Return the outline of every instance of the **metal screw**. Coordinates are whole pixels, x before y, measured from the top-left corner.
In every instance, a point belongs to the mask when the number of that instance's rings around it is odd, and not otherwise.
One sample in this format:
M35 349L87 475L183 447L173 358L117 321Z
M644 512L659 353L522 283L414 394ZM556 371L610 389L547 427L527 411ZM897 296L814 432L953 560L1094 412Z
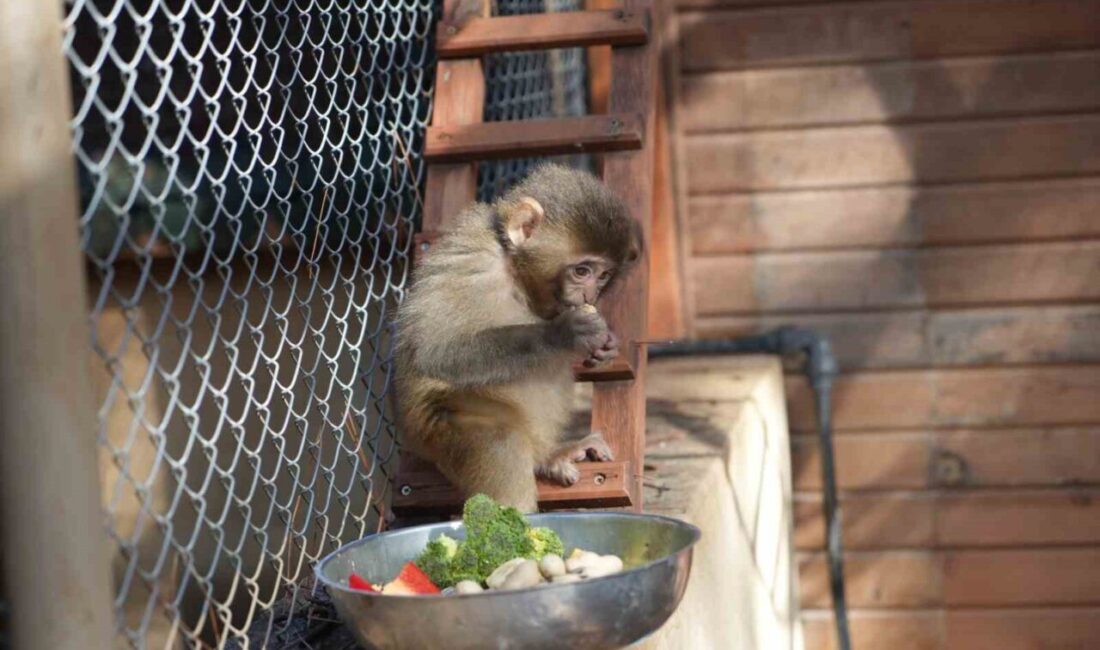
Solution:
M606 480L606 476L601 473L600 474L596 474L593 480L596 485L603 485Z
M457 33L457 27L453 25L446 27L446 33L449 35L453 35Z
M422 242L420 245L420 250L423 251L428 251L431 245L427 242Z
M400 493L404 496L408 496L412 494L413 490L410 485L402 485L400 489Z

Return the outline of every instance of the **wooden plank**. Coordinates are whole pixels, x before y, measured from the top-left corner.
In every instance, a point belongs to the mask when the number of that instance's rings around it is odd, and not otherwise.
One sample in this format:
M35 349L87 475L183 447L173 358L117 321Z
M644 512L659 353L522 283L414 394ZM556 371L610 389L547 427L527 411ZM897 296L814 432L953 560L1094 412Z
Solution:
M641 148L642 130L642 118L635 114L615 114L455 125L432 126L427 129L424 157L430 164L561 155L569 154L634 150Z
M613 75L609 103L610 112L641 114L645 116L643 147L639 152L606 154L604 161L603 181L622 197L631 213L640 221L648 248L653 195L654 143L657 67L657 48L648 46L636 48L615 48L612 57ZM602 431L619 459L632 459L634 470L631 493L634 509L641 509L643 459L645 444L645 377L646 356L635 346L630 346L625 355L635 370L635 380L627 383L612 382L596 384L593 392L592 429ZM610 325L625 342L645 338L648 307L648 274L646 270L649 260L647 255L638 271L627 277L608 298L604 311ZM652 4L650 0L626 0L623 7L629 11L650 11Z
M854 640L853 645L856 650L886 648L893 650L1034 650L1043 649L1086 650L1092 648L1100 632L1100 608L1083 608L1031 609L1006 608L996 609L893 611L857 611L852 613L850 621ZM803 612L805 650L836 650L835 635L831 613L823 611Z
M104 533L97 459L103 448L96 443L96 400L91 383L88 308L84 260L78 233L79 196L74 168L70 66L62 55L64 15L62 4L29 0L4 0L0 5L0 189L0 300L5 312L0 324L0 513L0 581L6 611L2 623L6 646L25 648L111 648L117 639L110 566L117 549Z
M948 367L1002 364L1100 363L1100 306L1086 304L950 310L944 311L865 312L829 314L797 313L782 316L706 317L697 320L696 329L701 338L729 338L768 331L785 324L795 323L815 330L828 337L841 367L847 370Z
M1100 485L1100 428L1052 428L838 434L834 439L839 487L848 490L916 489L940 487L1037 487L1083 485ZM795 489L805 491L821 490L819 443L816 434L805 434L792 437L792 464Z
M934 611L884 612L855 611L850 613L849 622L852 638L852 646L856 650L945 650L943 612ZM816 611L804 611L802 616L804 639L804 650L838 650L834 622L830 612ZM971 650L963 645L951 650Z
M589 114L604 114L608 112L611 80L611 46L597 45L588 48L587 53L589 96ZM610 10L615 8L618 0L585 0L584 5L586 10Z
M834 3L839 0L674 0L673 4L681 11L688 9L752 8L771 6L783 6L807 4L821 4Z
M1100 421L1100 365L937 370L889 371L851 374L839 376L834 389L834 424L837 429L873 431L915 429L927 427L1011 427L1067 425L1087 425ZM803 377L787 377L788 416L792 430L803 432L816 431L812 392ZM706 399L710 395L700 394L694 399Z
M587 368L579 363L574 365L574 377L577 382L584 382L625 381L635 379L635 370L629 365L629 361L623 357L619 357L602 366L594 368ZM628 343L623 345L632 345Z
M617 9L603 11L595 10L475 18L460 26L442 24L437 28L436 51L440 58L470 58L498 52L539 50L592 45L638 45L646 43L648 36L646 13Z
M1096 48L1100 43L1100 4L1094 0L917 0L906 2L860 2L741 11L682 12L683 62L685 70L710 70L756 66L789 66L809 63L866 61Z
M1096 647L1096 639L1100 637L1100 608L1079 608L946 611L946 648L976 650L1027 650L1046 649L1085 650Z
M1050 490L1005 490L990 492L971 492L848 494L842 498L844 544L846 549L933 548L962 548L1100 544L1100 490L1081 488ZM806 550L823 549L823 519L820 497L803 494L795 497L794 507L796 548Z
M1034 549L854 552L845 554L845 578L849 606L855 608L981 607L1095 605L1100 601L1100 548L1040 548ZM831 607L826 556L823 552L801 553L798 560L801 606L812 609Z
M483 114L484 96L484 75L480 60L441 61L437 66L433 119L434 126L460 125L480 122ZM427 172L424 197L425 204L421 231L430 232L443 230L447 222L476 199L477 168L474 163L447 165L429 165Z
M1100 117L1094 115L894 126L858 126L789 131L698 135L686 137L689 190L693 194L744 191L803 189L888 184L965 182L1059 176L1081 176L1100 172Z
M834 441L837 483L841 489L916 489L928 487L932 441L929 433L906 433L836 435ZM803 491L822 490L820 446L818 437L813 433L792 437L791 459L794 488Z
M481 122L484 110L485 79L480 59L441 61L437 63L432 125L437 127L473 124ZM472 163L449 165L432 165L428 167L425 186L425 204L421 227L422 232L442 231L447 221L476 199L477 167ZM443 15L440 21L440 27L459 29L470 20L489 15L490 6L486 0L444 0Z
M769 193L695 196L689 201L689 222L693 253L702 255L783 250L895 247L1035 241L1100 236L1100 220L1095 218L1096 205L1100 204L1100 180L1095 178L1040 181L1000 182L943 186L835 189Z
M775 254L695 259L692 270L697 313L707 315L912 308L919 307L954 307L1017 303L1080 301L1100 299L1100 283L1096 282L1096 273L1100 266L1100 242L970 247L936 249Z
M942 432L934 435L932 441L930 476L935 484L949 484L952 474L937 470L937 465L946 460L960 460L964 471L959 483L978 486L1071 485L1100 485L1100 430L1093 428Z
M944 555L935 551L897 551L844 553L844 569L847 603L850 608L916 608L941 606L943 602ZM829 609L831 605L827 556L824 552L799 553L797 562L799 575L800 606L807 609Z
M604 508L629 506L631 502L628 488L633 474L628 462L617 461L608 463L587 462L578 464L580 478L576 484L567 488L539 480L539 499L540 511L564 507L575 508L579 507ZM403 515L443 514L461 511L464 496L457 490L434 468L420 464L414 467L411 463L395 475L394 483L396 487L392 505L394 512Z
M1077 548L1073 549L1040 549L985 551L954 551L943 554L944 602L950 606L1001 606L1005 605L1032 606L1100 604L1100 548Z
M936 544L936 510L939 506L934 497L924 494L891 494L877 495L846 495L842 501L842 521L843 544L845 549L926 548ZM793 506L795 548L802 550L821 550L824 546L824 520L820 496L796 495Z
M684 77L682 93L683 128L689 132L801 127L858 123L989 117L1094 110L1100 107L1100 55L1095 51L1030 55L782 69L766 69L689 75Z
M650 291L647 324L647 336L652 339L675 339L683 337L686 331L683 298L684 289L681 271L680 246L675 209L669 133L668 109L664 83L658 89L656 125L654 134L656 154L653 184L653 213L650 243L649 287Z

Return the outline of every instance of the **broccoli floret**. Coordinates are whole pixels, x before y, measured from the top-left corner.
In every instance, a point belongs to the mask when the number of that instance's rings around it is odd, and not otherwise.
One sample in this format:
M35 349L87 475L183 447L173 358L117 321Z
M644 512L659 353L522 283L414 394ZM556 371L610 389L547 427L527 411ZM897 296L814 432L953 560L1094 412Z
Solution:
M451 563L450 570L450 575L455 584L464 580L468 580L483 583L486 577L481 574L478 567L479 563L478 558L473 549L464 542L459 545L458 551Z
M548 528L531 528L522 513L514 508L501 506L486 495L480 494L469 498L464 505L463 520L467 538L459 543L445 535L431 541L414 562L438 587L445 588L469 579L482 584L496 568L508 561L518 557L539 559L548 553L563 554L563 545L558 535Z
M529 528L526 533L532 544L532 552L528 557L537 560L548 554L554 554L560 556L564 556L564 546L562 541L558 535L551 529L544 527L537 527L533 528Z
M444 535L436 539L431 540L414 562L429 578L437 586L441 588L449 587L457 582L452 576L452 562L458 552L458 541Z
M502 507L485 495L476 495L468 499L464 507L463 520L467 536L459 551L465 569L473 568L475 557L478 580L483 582L492 571L505 562L518 557L529 557L533 552L533 542L527 535L528 525L522 513L511 507Z

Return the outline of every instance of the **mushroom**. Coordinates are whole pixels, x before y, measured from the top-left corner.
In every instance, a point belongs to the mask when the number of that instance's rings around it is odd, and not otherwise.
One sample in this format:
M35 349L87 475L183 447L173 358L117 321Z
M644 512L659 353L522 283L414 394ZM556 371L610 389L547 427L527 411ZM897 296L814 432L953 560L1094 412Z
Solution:
M536 586L542 582L543 578L539 570L538 564L533 560L523 560L520 564L516 565L508 574L500 588L503 590L526 588Z

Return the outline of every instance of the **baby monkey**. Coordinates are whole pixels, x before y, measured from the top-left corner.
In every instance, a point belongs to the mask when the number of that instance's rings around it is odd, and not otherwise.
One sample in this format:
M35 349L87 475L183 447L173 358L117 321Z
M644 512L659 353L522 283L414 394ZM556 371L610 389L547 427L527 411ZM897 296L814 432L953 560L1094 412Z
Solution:
M587 459L612 460L611 450L598 432L577 441L563 441L563 432L570 415L573 392L572 362L579 354L590 367L617 357L619 341L593 306L599 296L633 267L642 254L642 232L622 201L592 175L556 165L542 165L492 205L477 203L462 211L453 230L437 241L422 263L397 319L396 396L406 442L413 452L431 461L466 495L483 493L527 513L537 510L536 474L569 486L580 478L575 462Z

